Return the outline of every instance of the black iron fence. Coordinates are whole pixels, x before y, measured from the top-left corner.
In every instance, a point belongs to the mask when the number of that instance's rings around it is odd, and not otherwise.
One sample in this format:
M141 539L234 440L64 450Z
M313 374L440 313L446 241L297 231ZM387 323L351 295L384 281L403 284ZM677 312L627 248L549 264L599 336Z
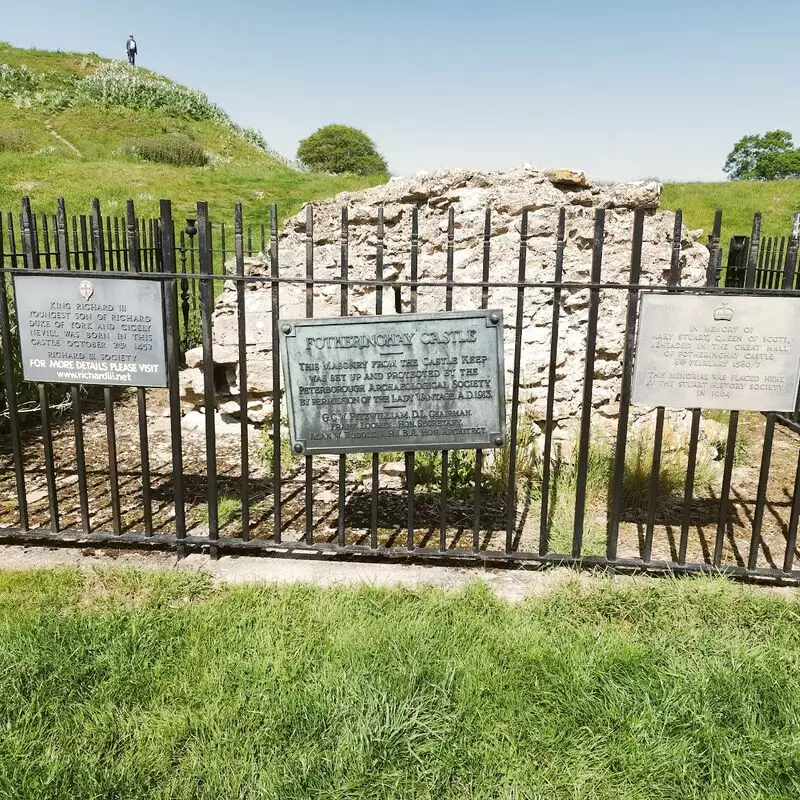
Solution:
M66 269L129 273L135 263L140 271L152 273L163 271L160 219L138 217L130 200L125 217L101 214L99 202L94 203L90 214L68 215L64 203L60 201L56 214L30 214L30 232L41 268L49 269L62 265ZM179 340L183 351L200 344L200 284L197 278L200 260L197 223L196 217L173 220L175 248L175 267L182 275L179 286ZM8 266L15 267L23 263L23 213L7 211L0 213L0 252L4 252ZM212 220L209 224L211 247L211 266L214 274L225 275L225 265L233 255L232 240L232 222ZM267 252L268 233L267 225L248 223L242 230L244 253L248 258ZM215 284L215 291L221 290L221 284Z
M342 208L339 275L316 275L313 208L307 208L305 275L281 274L276 208L258 245L269 255L266 274L247 274L245 261L253 228L244 226L241 205L235 209L231 250L215 248L207 204L199 202L194 235L173 219L170 201L162 201L159 220L140 221L130 202L125 227L101 216L97 202L85 224L79 216L70 236L62 203L53 223L23 204L21 240L7 230L1 255L4 278L21 271L35 275L58 269L79 270L102 281L120 270L164 282L169 390L104 390L101 405L90 404L78 386L70 387L70 406L54 415L51 386L38 385L38 425L21 427L17 408L16 333L9 315L10 281L0 282L0 327L9 431L3 442L5 504L0 509L0 538L8 541L119 544L210 550L211 554L261 551L330 552L344 555L591 566L652 571L719 572L753 578L799 580L797 535L800 512L800 414L717 414L712 421L725 432L715 442L715 471L702 480L705 412L697 407L675 417L663 408L654 409L642 436L631 438L632 369L638 304L642 291L756 294L766 291L800 297L795 281L800 223L784 245L782 286L759 289L755 286L761 251L759 215L749 245L744 288L716 286L722 213L715 215L705 287L681 286L681 213L676 215L669 280L662 288L642 282L642 253L647 214L635 212L628 281L606 281L603 274L605 210L595 211L591 274L583 281L564 280L566 210L560 209L550 275L532 280L528 268L527 211L522 216L516 281L493 280L491 211L487 209L481 280L461 281L454 271L454 213L449 211L445 280L422 279L418 267L420 243L417 208L411 213L407 280L383 279L384 219L378 211L374 277L367 280L351 276L348 209ZM383 485L385 463L379 456L293 457L286 445L281 391L272 391L262 431L248 424L246 289L255 283L267 286L271 297L270 337L277 344L282 288L293 285L304 289L307 317L314 317L315 288L334 289L342 316L352 313L351 292L356 285L374 289L376 314L389 288L415 312L420 293L441 292L450 310L454 291L480 288L480 308L489 308L493 292L514 292L514 337L507 446L499 452L399 453L391 468L401 485ZM563 301L575 292L586 295L582 398L573 451L559 437L555 408ZM601 293L618 293L625 298L625 335L614 436L598 445L598 412L593 405ZM238 339L238 420L222 439L223 416L210 412L217 407L212 315L216 290L226 279L235 285ZM552 311L544 418L532 425L525 415L520 388L526 294L547 291ZM204 403L202 446L184 425L179 373L187 328L185 280L197 283ZM273 346L269 357L273 386L280 385L280 348ZM231 254L236 267L229 275L216 270Z
M718 271L718 281L722 286L743 288L750 285L758 289L800 288L800 275L792 268L790 248L795 233L784 236L760 237L755 230L751 236L740 235L731 237L725 268ZM754 262L752 280L748 284L748 266ZM757 259L753 259L751 253L754 243L757 253Z

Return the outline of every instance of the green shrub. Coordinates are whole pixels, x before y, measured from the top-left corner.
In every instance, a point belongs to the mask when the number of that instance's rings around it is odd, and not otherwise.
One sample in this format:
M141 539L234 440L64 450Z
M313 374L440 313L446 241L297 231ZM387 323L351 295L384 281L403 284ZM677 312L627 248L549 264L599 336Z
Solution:
M367 175L387 172L388 168L385 160L377 151L375 145L367 135L358 129L342 125L328 125L318 130L300 142L297 153L298 159L312 169L335 174L348 173Z
M4 63L0 65L0 98L7 99L12 99L15 95L39 91L46 88L43 76L30 70L26 66L14 67Z
M167 134L132 141L128 142L125 149L133 155L145 161L182 166L205 166L210 158L200 143L182 134Z

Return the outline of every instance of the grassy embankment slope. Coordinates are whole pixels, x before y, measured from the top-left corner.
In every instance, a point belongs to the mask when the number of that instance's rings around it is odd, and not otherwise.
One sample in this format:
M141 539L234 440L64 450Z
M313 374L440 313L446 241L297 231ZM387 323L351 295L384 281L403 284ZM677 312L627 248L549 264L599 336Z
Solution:
M733 235L750 235L755 212L762 212L762 234L767 235L788 235L791 231L792 217L795 212L800 210L800 180L761 181L741 181L718 183L683 183L665 184L661 205L662 209L670 210L683 209L685 222L690 229L703 229L706 236L711 233L716 208L723 209L723 222L722 241L726 244Z
M87 213L92 197L99 196L104 213L123 214L126 199L132 197L141 216L157 216L160 197L173 199L176 217L192 213L196 200L208 200L213 214L231 219L235 201L243 201L249 222L264 221L270 203L278 202L281 218L295 212L306 202L382 182L386 177L331 176L296 171L257 143L253 135L240 129L202 96L143 69L134 70L94 55L26 50L0 42L0 74L0 210L18 210L22 196L29 195L36 210L53 211L58 195L65 196L68 213ZM212 160L208 166L177 166L143 161L125 152L131 141L166 134L182 134L202 144ZM161 107L147 108L157 94L131 82L150 80L160 84ZM92 75L95 81L90 92L84 80ZM54 136L51 129L76 149Z
M768 800L800 797L800 603L713 579L663 581L640 588L570 585L516 607L499 601L480 585L464 592L262 586L219 588L201 573L63 572L0 573L0 797L37 800L82 797L147 798L294 798L533 799Z

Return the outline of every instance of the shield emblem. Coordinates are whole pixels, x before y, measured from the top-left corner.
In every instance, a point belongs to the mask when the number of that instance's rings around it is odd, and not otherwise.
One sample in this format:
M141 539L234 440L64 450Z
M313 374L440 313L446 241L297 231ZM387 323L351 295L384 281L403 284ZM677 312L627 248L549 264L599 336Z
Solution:
M94 290L92 282L88 280L82 280L79 285L79 291L81 295L84 299L88 301L93 294Z

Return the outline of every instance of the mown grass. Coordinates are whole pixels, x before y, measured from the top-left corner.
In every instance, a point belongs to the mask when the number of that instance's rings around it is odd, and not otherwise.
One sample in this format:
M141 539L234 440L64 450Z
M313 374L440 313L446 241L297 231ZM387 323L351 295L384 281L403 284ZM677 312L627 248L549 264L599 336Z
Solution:
M800 603L713 580L663 581L647 588L619 588L607 583L582 591L577 583L515 608L497 600L481 585L464 592L259 586L216 589L201 574L44 571L0 575L0 796L19 798L103 797L126 798L546 798L795 798L800 790Z
M714 183L681 183L665 184L660 208L667 210L683 209L685 224L691 229L703 229L705 238L711 233L716 209L720 207L723 211L722 240L726 245L732 235L750 235L755 212L762 212L762 234L767 235L788 235L791 231L792 217L795 212L800 210L800 180L783 180L779 181L738 181Z

